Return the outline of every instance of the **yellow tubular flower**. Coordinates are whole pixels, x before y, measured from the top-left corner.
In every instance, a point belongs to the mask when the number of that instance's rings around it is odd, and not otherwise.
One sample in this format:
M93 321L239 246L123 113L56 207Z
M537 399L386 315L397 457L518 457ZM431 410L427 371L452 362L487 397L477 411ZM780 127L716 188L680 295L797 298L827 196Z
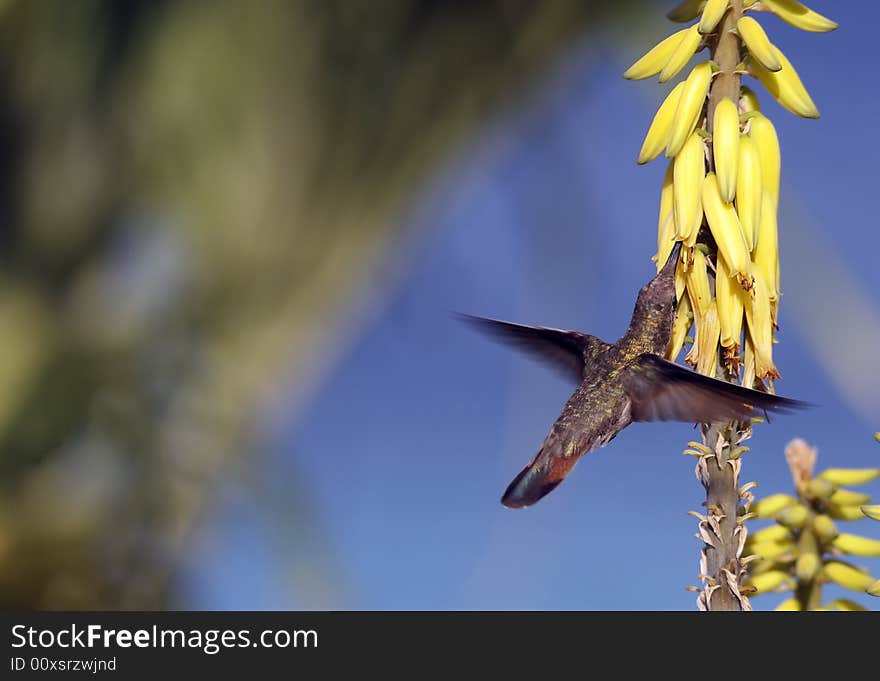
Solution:
M782 601L775 609L777 611L801 611L801 606L799 601L795 598L789 598Z
M755 249L762 205L762 187L761 162L755 143L747 136L742 136L739 146L739 164L736 189L736 209L749 252Z
M823 500L829 498L835 490L835 486L827 480L820 478L814 478L803 485L802 490L802 495L812 499L819 499Z
M676 303L682 299L687 281L687 269L683 260L680 257L675 266L675 297Z
M874 480L880 476L880 468L862 468L858 469L844 468L829 468L820 473L819 477L828 481L835 485L848 485L848 486L865 484Z
M673 88L661 104L656 113L647 132L638 157L638 164L644 164L659 156L668 143L674 117L683 87L685 82L680 82Z
M705 173L705 156L702 138L694 132L674 159L674 191L673 200L677 240L688 241L695 238L703 218L700 191Z
M802 553L797 559L795 566L795 574L799 580L808 581L812 579L821 567L821 559L817 553Z
M850 521L861 520L864 516L859 506L855 505L848 505L830 504L828 508L828 512L831 517L837 520Z
M726 348L732 348L734 352L738 352L743 323L744 307L744 299L748 296L738 284L732 280L728 267L723 258L719 256L716 263L716 297L720 327L720 341L722 346Z
M826 542L830 541L840 533L837 527L831 518L827 515L823 514L818 514L813 521L813 530L816 535L821 541Z
M792 529L800 529L805 525L809 517L809 510L802 504L799 503L786 509L777 514L776 519L778 523Z
M696 52L702 38L697 29L697 24L686 30L681 40L660 73L659 80L660 83L665 83L679 73L690 60Z
M849 599L836 599L826 605L827 610L845 611L843 612L853 611L857 612L866 611L869 609Z
M749 70L765 87L783 108L797 115L807 118L819 118L820 114L793 66L778 48L771 46L773 52L782 65L782 69L777 72L772 72L763 67L756 59L751 56L746 60L746 65Z
M704 34L712 33L728 8L728 0L707 0L706 4L702 12L700 21L698 25L699 33Z
M755 144L760 158L762 184L765 192L769 193L778 206L779 195L781 160L779 143L775 128L770 120L761 114L757 113L750 118L748 135Z
M752 112L760 112L760 104L756 93L744 84L740 89L740 93L738 109L741 114Z
M691 21L700 15L707 0L685 0L666 14L667 18L674 22L681 23L685 23Z
M706 257L702 250L694 249L692 263L686 274L686 288L694 316L694 343L685 358L685 362L697 367L703 356L701 352L703 347L708 347L713 344L717 347L718 334L715 330L716 324L711 320L707 320L710 308L713 304L709 283ZM717 309L715 315L717 320Z
M623 74L625 78L632 80L639 80L651 77L659 73L669 60L683 38L690 28L686 28L678 31L664 39L638 60Z
M841 488L836 490L831 496L829 500L832 504L839 506L860 506L868 503L871 498L869 494L855 492Z
M859 592L864 592L875 581L871 576L845 563L836 561L831 561L826 564L823 569L823 574L826 579L848 589Z
M754 388L756 379L756 367L754 347L747 332L744 337L743 368L743 375L741 385L750 389Z
M742 286L748 290L752 285L752 267L749 255L750 247L747 243L735 209L731 204L724 203L720 195L717 179L715 173L708 173L702 186L702 204L710 230L718 246L719 251L729 265L731 274L736 277Z
M681 259L685 256L682 254L676 266L674 282L677 302L681 301L686 287L686 282L687 270L685 262Z
M780 563L787 562L790 556L783 556L779 561L769 560L756 560L749 564L750 569L749 571L751 575L758 575L777 570L786 570L787 568Z
M673 167L674 161L669 161L662 185L658 223L658 249L655 258L657 271L660 271L668 258L674 244L675 236L675 227L673 209Z
M699 249L694 250L692 264L687 273L686 286L691 302L691 307L698 322L705 317L712 299L712 295L709 286L707 263L704 253Z
M754 513L760 518L773 518L781 511L797 503L796 499L790 495L779 493L762 498L751 506L750 511Z
M758 378L779 378L779 374L772 360L773 328L770 303L767 288L760 271L756 269L753 274L754 278L754 285L751 296L746 299L745 311L749 334L753 344L755 354L756 374Z
M780 294L779 292L779 277L778 266L776 279L777 281L776 291L777 291L775 300L771 296L770 303L771 318L774 330L779 329L778 319L779 299ZM768 288L768 296L772 294L772 289ZM774 343L779 342L774 339Z
M748 583L756 589L758 593L765 593L773 591L784 585L789 588L792 584L792 580L785 572L778 570L774 570L758 575L754 575L750 578Z
M766 70L773 72L781 70L782 65L772 50L772 45L760 24L753 17L743 16L737 22L737 31L751 54Z
M716 301L712 300L709 305L704 316L699 323L697 335L698 354L696 368L697 372L704 375L714 377L716 372L717 354L720 331L720 326Z
M839 24L794 0L762 0L762 5L771 11L784 21L797 28L811 32L828 32L837 29Z
M676 111L668 145L666 151L666 157L671 158L677 155L696 126L703 108L709 88L712 72L712 63L707 61L697 65L691 72L685 82Z
M671 338L665 354L666 360L675 361L680 353L685 341L687 334L693 323L693 314L688 296L684 296L679 300Z
M739 145L740 139L739 116L736 104L728 98L724 98L717 105L714 113L713 124L713 136L712 143L715 171L718 180L719 190L723 201L729 203L733 202L736 192L736 186L739 164Z
M845 533L841 533L830 543L833 547L847 554L868 557L875 557L880 556L880 541L873 539L852 534Z
M758 225L756 244L752 257L756 270L760 271L767 287L768 297L772 304L777 303L779 298L779 271L777 214L776 205L769 193L765 191L762 196L762 208ZM774 314L773 321L775 325L776 319Z
M768 543L768 542L783 543L791 540L791 535L787 528L779 525L773 525L748 534L747 544Z
M766 560L773 560L789 553L795 548L793 542L756 542L750 546L750 552L761 556Z

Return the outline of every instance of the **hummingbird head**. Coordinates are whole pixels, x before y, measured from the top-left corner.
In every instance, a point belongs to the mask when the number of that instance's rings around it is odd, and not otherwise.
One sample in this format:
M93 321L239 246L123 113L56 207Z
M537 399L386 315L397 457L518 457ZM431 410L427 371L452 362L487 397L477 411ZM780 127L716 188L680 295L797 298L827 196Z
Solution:
M668 344L675 315L676 294L675 287L675 272L683 242L677 241L663 267L639 292L629 329L625 337L635 341L641 350L661 355Z
M675 273L682 245L682 241L677 241L662 268L648 283L643 286L639 293L636 310L644 315L654 308L657 312L656 306L660 305L664 307L673 306L676 300L675 289Z

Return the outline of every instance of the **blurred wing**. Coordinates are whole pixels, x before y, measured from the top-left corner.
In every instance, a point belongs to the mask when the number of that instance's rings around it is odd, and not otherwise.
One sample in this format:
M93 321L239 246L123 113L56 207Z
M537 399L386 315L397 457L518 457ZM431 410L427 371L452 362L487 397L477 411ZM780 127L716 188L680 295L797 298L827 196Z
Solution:
M484 332L517 348L528 352L553 366L566 377L579 383L583 380L584 360L584 351L591 337L577 332L544 327L527 326L499 320L475 316L460 314L459 318Z
M736 419L743 420L764 412L785 413L810 406L803 402L753 390L707 377L651 354L642 354L628 367L624 382L625 389L631 401L631 414L633 421L674 421L710 423Z

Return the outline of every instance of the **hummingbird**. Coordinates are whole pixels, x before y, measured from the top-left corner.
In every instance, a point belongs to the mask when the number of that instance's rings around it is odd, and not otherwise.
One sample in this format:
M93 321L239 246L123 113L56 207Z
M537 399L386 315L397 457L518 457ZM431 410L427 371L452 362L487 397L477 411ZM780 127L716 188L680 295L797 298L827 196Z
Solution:
M676 308L675 271L682 243L677 242L663 267L639 292L628 329L614 344L608 344L595 336L570 330L525 325L477 316L460 315L462 319L501 340L531 353L553 365L577 385L536 455L512 481L501 498L501 503L508 508L524 508L532 505L555 489L569 473L581 456L597 447L605 445L632 422L675 421L698 423L724 422L731 419L744 420L762 412L786 413L809 405L803 402L739 386L696 373L663 358L671 337Z

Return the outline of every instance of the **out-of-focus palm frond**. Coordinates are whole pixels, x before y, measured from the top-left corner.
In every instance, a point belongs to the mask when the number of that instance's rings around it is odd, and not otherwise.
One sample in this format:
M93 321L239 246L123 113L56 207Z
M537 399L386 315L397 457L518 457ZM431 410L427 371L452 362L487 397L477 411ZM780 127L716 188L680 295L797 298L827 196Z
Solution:
M8 0L0 6L0 151L2 155L0 262L0 600L5 608L163 608L177 603L169 578L215 486L247 460L260 465L253 429L257 409L285 382L305 395L332 325L338 323L353 296L373 281L402 226L398 216L416 189L447 156L503 103L518 95L577 36L596 29L609 14L626 8L624 2L480 0L472 3L420 0L260 2L47 1Z

